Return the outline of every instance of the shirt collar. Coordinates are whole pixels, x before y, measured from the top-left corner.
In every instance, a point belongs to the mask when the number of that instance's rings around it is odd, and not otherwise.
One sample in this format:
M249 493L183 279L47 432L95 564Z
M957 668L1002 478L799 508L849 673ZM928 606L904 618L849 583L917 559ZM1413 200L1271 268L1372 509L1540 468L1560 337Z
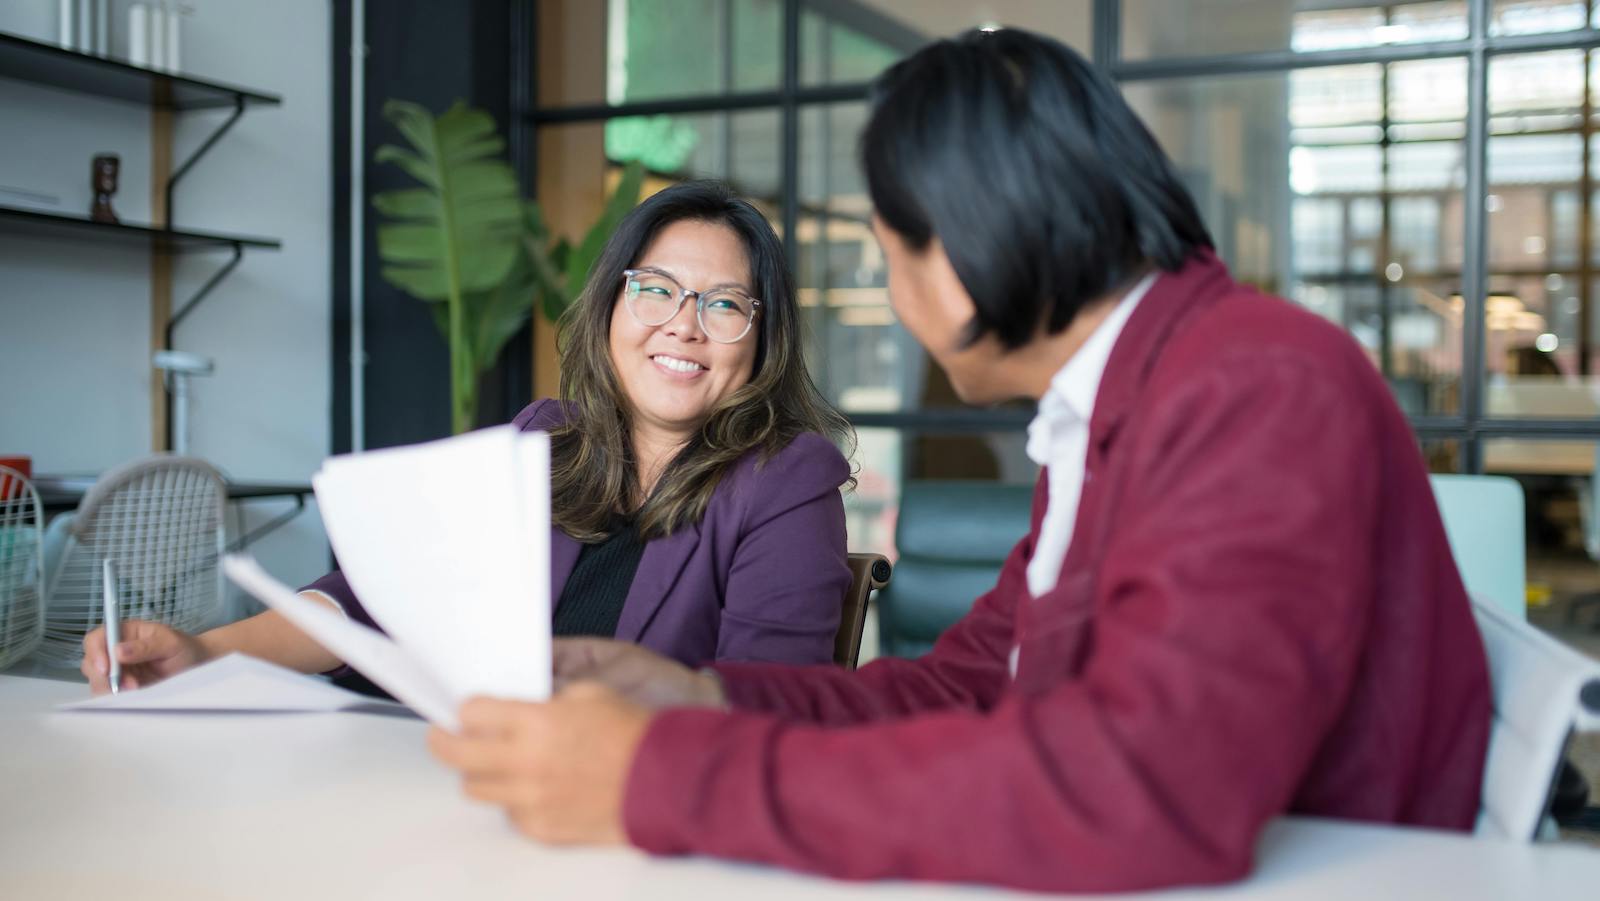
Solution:
M1052 378L1050 386L1039 402L1037 412L1028 429L1027 454L1037 465L1049 466L1054 433L1059 427L1089 423L1101 380L1116 341L1139 302L1145 296L1160 274L1157 269L1145 276L1119 300L1112 311Z

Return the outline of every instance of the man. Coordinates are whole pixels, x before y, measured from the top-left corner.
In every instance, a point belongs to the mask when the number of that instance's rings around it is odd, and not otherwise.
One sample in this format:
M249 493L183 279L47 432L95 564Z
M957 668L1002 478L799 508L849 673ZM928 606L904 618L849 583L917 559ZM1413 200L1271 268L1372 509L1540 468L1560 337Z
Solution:
M1110 83L1062 44L1020 31L1000 31L935 43L881 78L861 151L895 312L970 403L1037 398L1028 452L1042 466L1030 531L1011 554L995 587L920 660L878 660L858 671L731 664L696 673L629 646L594 641L559 646L556 665L564 690L544 706L476 699L462 708L463 734L431 733L435 754L463 772L468 794L503 806L526 834L551 842L628 842L657 853L696 853L769 862L832 875L988 882L1041 890L1119 890L1234 879L1247 872L1263 824L1285 812L1467 830L1474 820L1491 711L1484 656L1412 433L1371 364L1341 331L1294 306L1231 281L1171 165Z

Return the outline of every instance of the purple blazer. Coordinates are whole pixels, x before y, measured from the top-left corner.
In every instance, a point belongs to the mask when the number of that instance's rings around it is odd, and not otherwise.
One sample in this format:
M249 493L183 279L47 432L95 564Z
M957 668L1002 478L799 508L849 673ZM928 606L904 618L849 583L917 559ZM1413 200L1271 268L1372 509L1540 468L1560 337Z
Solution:
M844 510L839 488L849 475L848 464L835 446L820 434L805 433L763 464L753 451L738 462L716 487L702 521L647 543L621 613L615 638L637 643L692 667L713 661L767 661L797 664L830 663L844 595L849 583ZM581 543L552 527L551 602L556 604L577 560ZM353 619L377 627L337 570L306 587L337 599ZM566 421L562 403L547 399L534 402L515 417L512 423L524 431L550 429Z

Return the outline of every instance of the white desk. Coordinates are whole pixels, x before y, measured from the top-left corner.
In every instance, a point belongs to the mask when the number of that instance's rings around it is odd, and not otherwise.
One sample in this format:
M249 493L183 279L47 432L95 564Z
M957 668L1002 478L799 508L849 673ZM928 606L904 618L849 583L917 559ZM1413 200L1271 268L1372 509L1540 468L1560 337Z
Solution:
M82 684L0 676L0 895L8 899L161 899L386 898L685 899L794 899L1039 897L963 887L833 882L761 867L711 861L653 859L629 850L557 850L518 838L497 813L461 798L454 778L427 757L420 721L373 715L169 715L48 712L52 704L82 696ZM1600 851L1570 846L1498 844L1448 834L1303 820L1284 820L1268 830L1254 877L1235 887L1161 893L1162 901L1249 899L1562 899L1600 896Z

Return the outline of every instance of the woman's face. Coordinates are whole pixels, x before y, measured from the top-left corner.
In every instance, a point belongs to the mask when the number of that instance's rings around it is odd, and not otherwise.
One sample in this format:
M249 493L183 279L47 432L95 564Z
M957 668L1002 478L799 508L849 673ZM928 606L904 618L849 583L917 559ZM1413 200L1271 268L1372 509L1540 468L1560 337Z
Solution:
M697 320L695 299L687 298L674 317L659 326L644 326L630 313L621 284L617 286L608 341L611 361L631 410L636 428L647 427L685 438L699 428L717 403L748 382L752 375L762 313L744 336L733 344L711 341ZM720 224L683 220L663 227L632 268L653 270L667 275L688 290L708 293L717 288L733 287L750 297L757 297L743 244L732 230Z

